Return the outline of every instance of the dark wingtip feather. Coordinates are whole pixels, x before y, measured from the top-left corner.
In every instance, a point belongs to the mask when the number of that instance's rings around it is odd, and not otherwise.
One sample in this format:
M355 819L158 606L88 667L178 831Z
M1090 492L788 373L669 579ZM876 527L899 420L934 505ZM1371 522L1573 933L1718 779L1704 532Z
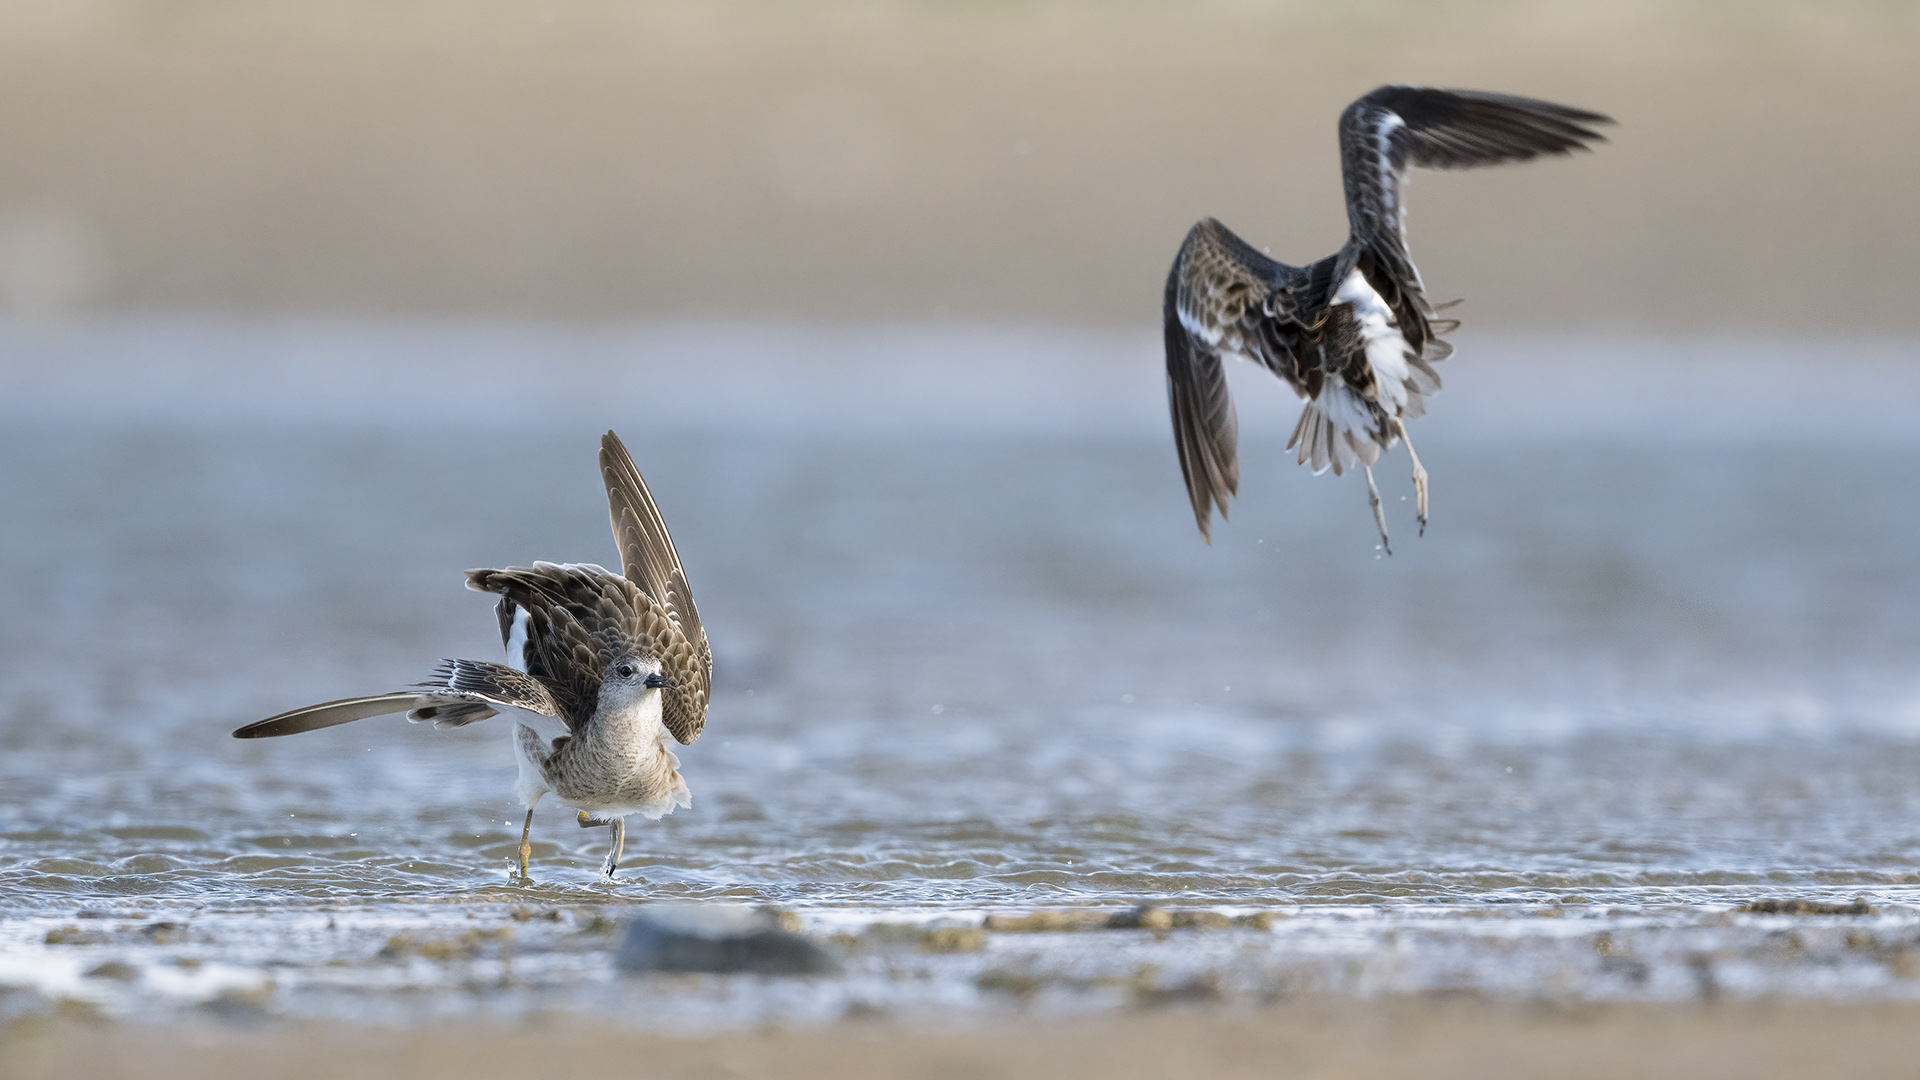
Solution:
M1530 160L1545 155L1565 155L1608 140L1592 126L1616 122L1603 113L1521 96L1483 91L1386 85L1353 102L1345 116L1359 118L1374 108L1388 111L1402 119L1404 127L1392 135L1397 154L1405 153L1407 163L1427 168L1454 169Z
M412 692L400 692L369 697L345 699L303 707L246 725L232 732L233 738L248 739L285 736L342 724L369 717L407 711L418 702L419 695Z

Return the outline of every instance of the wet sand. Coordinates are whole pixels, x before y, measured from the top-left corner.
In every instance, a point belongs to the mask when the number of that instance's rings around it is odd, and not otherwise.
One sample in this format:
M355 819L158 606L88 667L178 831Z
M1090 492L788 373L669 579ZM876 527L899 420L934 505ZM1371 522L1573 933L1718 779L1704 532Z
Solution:
M1300 1003L1253 1011L1174 1007L1042 1023L1006 1021L959 1029L912 1028L864 1017L822 1027L675 1037L544 1018L513 1026L459 1025L405 1032L327 1025L255 1030L216 1023L184 1028L98 1027L79 1021L16 1023L0 1042L0 1076L15 1080L85 1076L101 1080L274 1076L294 1080L342 1076L427 1080L533 1076L766 1077L1164 1077L1168 1076L1344 1078L1616 1077L1754 1080L1913 1076L1920 1006L1757 1003L1736 1006L1521 1008L1452 1000L1404 1000L1355 1005Z
M1465 297L1469 325L1860 333L1904 329L1920 279L1920 206L1909 196L1920 153L1910 102L1920 99L1920 12L1907 3L1570 5L1379 0L1351 5L943 3L153 4L0 5L0 164L0 311L189 310L621 318L1008 320L1141 326L1156 319L1163 271L1187 227L1212 214L1288 261L1312 261L1345 239L1333 121L1347 101L1384 81L1490 88L1566 101L1617 116L1612 143L1577 160L1459 174L1419 173L1410 198L1413 248L1437 297Z

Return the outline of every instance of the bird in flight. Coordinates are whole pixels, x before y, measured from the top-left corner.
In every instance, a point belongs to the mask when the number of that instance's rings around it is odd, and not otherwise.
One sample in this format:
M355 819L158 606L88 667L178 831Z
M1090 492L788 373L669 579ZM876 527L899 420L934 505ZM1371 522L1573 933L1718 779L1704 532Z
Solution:
M444 661L433 679L411 690L310 705L241 727L233 736L248 739L293 734L402 711L411 720L452 728L487 719L503 708L516 709L512 740L519 768L515 790L528 811L518 852L518 878L527 880L533 808L549 792L577 810L580 827L608 825L611 845L602 873L612 879L624 847L626 816L636 813L652 821L692 802L667 736L690 745L703 730L711 683L711 653L680 559L648 489L621 441L611 430L602 439L599 460L624 573L616 575L597 565L536 562L529 568L467 570L467 588L500 595L496 610L509 664L457 659Z
M1349 104L1338 124L1350 238L1337 253L1300 268L1270 259L1210 217L1192 227L1168 276L1163 305L1168 391L1178 457L1199 530L1209 542L1212 510L1224 517L1238 486L1237 420L1221 361L1233 355L1266 367L1307 401L1287 447L1317 473L1362 467L1383 551L1391 554L1385 518L1370 466L1397 441L1406 442L1412 464L1418 525L1424 534L1428 507L1428 477L1409 441L1405 421L1425 413L1425 399L1442 385L1432 365L1453 351L1440 337L1458 323L1437 317L1406 245L1403 195L1408 168L1463 169L1568 153L1605 139L1589 126L1613 122L1599 113L1503 94L1387 85Z

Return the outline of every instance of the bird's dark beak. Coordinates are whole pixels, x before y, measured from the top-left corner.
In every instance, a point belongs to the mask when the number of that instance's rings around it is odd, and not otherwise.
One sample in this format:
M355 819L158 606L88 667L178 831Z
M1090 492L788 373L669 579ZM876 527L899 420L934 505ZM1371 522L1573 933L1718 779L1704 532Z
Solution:
M644 681L644 685L649 688L669 688L675 685L672 680L661 674L650 674Z

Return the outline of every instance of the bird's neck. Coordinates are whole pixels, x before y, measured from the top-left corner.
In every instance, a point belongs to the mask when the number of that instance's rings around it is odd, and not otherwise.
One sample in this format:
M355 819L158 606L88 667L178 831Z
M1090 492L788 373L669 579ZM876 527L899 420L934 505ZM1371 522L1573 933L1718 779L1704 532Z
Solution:
M631 755L656 756L664 751L663 695L657 690L648 690L637 699L619 703L603 703L586 733L587 741Z

